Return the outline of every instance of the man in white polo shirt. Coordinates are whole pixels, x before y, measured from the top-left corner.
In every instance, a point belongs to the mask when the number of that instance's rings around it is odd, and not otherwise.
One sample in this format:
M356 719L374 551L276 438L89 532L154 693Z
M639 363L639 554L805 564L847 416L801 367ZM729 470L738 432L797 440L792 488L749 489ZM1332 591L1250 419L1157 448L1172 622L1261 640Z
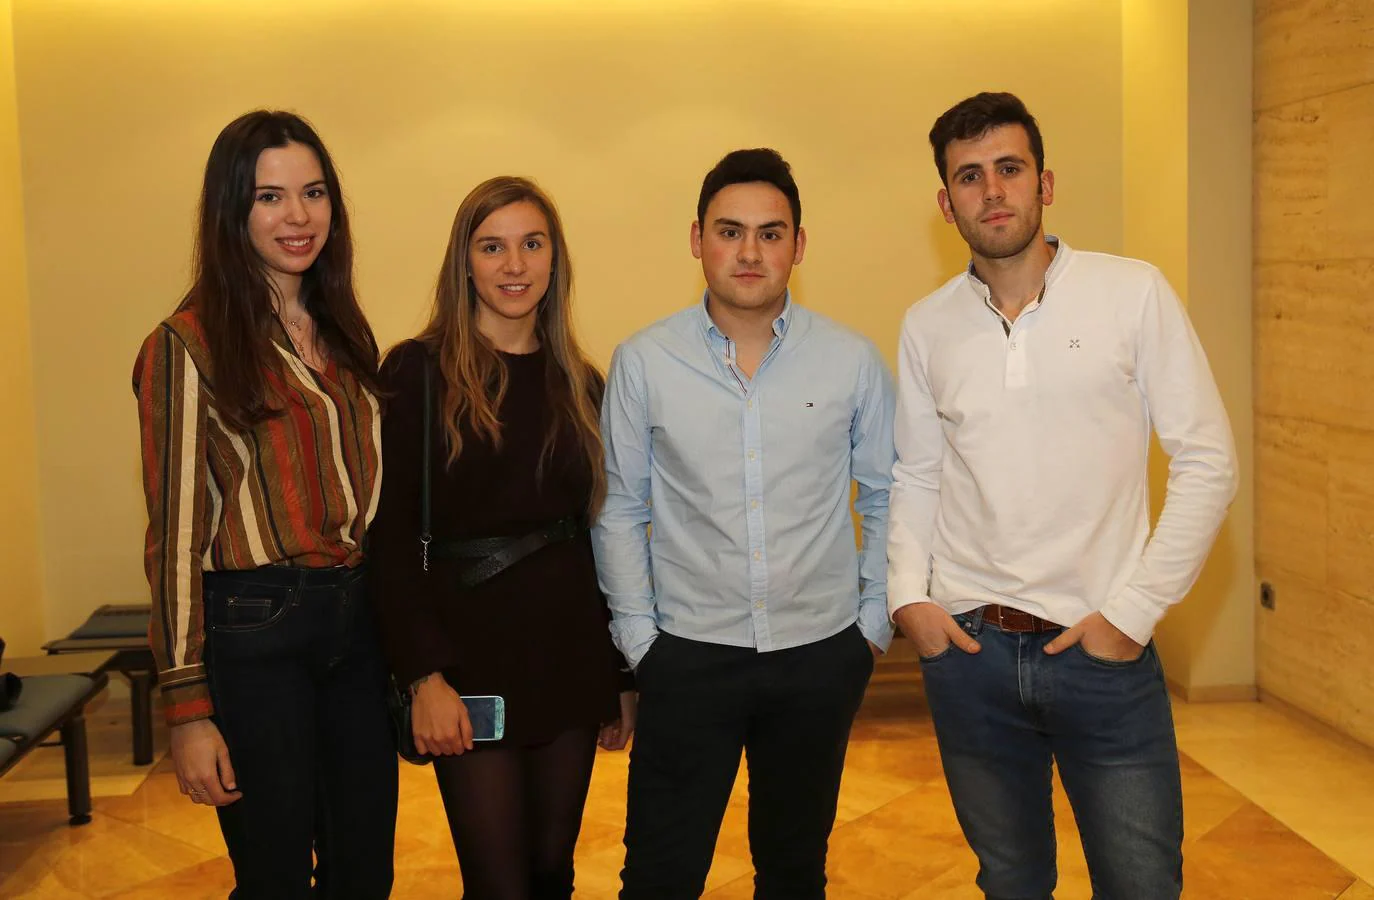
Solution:
M942 182L938 205L970 247L970 267L908 310L901 333L895 467L889 526L889 606L896 622L917 645L949 789L965 835L980 861L978 885L989 898L1049 899L1056 884L1051 771L1057 764L1082 836L1096 898L1166 900L1182 893L1182 805L1177 749L1162 669L1150 636L1159 620L1192 587L1235 492L1236 474L1231 430L1202 348L1176 295L1158 270L1145 262L1076 250L1042 231L1042 208L1053 202L1054 174L1044 169L1043 142L1035 120L1016 96L984 93L958 103L939 118L929 134ZM1151 427L1171 459L1166 500L1154 534L1150 534L1147 457Z

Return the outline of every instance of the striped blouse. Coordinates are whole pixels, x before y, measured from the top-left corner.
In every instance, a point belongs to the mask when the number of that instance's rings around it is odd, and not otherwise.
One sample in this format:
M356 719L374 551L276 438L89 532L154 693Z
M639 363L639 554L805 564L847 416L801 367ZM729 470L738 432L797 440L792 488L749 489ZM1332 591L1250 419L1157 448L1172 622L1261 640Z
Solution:
M139 410L144 488L149 520L145 549L145 568L152 594L150 637L168 722L176 724L210 716L212 709L203 660L202 573L283 564L308 567L353 566L361 562L363 537L377 505L381 472L378 401L348 372L331 363L324 373L313 373L294 352L283 332L273 342L283 361L284 380L269 374L269 387L286 399L285 412L241 433L228 428L216 410L211 362L201 326L193 311L182 311L164 321L144 342L134 368L133 379Z

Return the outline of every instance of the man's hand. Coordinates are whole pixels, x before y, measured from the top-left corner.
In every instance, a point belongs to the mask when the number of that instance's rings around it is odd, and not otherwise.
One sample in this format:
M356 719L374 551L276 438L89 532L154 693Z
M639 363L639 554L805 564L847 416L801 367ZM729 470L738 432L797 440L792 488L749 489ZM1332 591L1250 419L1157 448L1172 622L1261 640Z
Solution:
M473 747L472 728L466 707L458 693L449 685L441 673L435 672L423 679L415 689L412 701L412 731L417 750L422 754L439 755L461 755Z
M945 610L933 601L907 604L897 610L894 618L898 627L915 645L920 656L928 658L940 654L952 644L965 653L974 654L981 650L979 643L969 636Z
M1084 651L1091 656L1110 661L1129 662L1139 659L1145 648L1119 630L1099 612L1094 612L1060 634L1044 647L1046 653L1055 655L1081 642Z
M219 807L230 804L241 798L242 794L236 790L236 781L226 744L217 726L209 719L200 719L172 726L170 730L170 748L181 793L190 797L194 803Z

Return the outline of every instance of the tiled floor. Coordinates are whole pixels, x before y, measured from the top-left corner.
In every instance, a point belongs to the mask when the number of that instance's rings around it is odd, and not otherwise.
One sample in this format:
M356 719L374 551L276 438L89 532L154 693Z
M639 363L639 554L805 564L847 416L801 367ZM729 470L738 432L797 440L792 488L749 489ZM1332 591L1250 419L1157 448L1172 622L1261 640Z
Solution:
M1185 897L1245 900L1374 899L1374 752L1330 737L1275 708L1260 704L1177 705L1185 795ZM90 717L97 793L95 821L82 828L68 828L62 800L62 792L61 751L43 751L0 783L0 898L223 898L231 887L231 875L213 814L183 800L166 761L140 771L128 764L127 716L122 702L111 701ZM958 831L941 775L935 743L910 659L899 654L882 661L853 736L829 863L831 899L979 898L971 883L977 868ZM395 898L455 898L462 890L430 770L403 766ZM598 762L578 850L578 897L613 898L618 884L627 762L625 754L602 754ZM745 834L745 788L742 776L725 822L705 896L721 900L752 897L751 872ZM1060 834L1060 900L1091 896L1071 813L1060 794L1057 822Z

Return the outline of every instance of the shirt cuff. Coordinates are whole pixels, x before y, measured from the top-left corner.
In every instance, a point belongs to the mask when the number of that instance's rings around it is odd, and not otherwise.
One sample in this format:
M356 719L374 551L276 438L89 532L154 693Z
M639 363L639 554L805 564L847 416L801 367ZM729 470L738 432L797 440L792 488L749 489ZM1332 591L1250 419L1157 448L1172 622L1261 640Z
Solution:
M631 669L636 669L658 635L658 630L655 618L651 615L636 615L613 619L610 626L613 641L628 663Z
M1136 591L1127 588L1110 600L1101 610L1103 617L1111 624L1141 646L1147 645L1151 639L1156 625L1162 616L1155 606Z
M207 681L203 677L197 680L179 681L176 685L162 688L161 694L166 721L169 727L211 717L213 708Z
M911 596L900 599L896 599L890 594L887 601L887 614L889 622L895 621L895 615L897 611L903 607L919 603L930 603L934 601L928 596Z
M890 567L886 597L887 613L890 621L894 616L897 610L912 603L931 602L929 581L924 572L918 573L894 574Z
M894 629L887 612L887 600L882 598L869 598L862 601L859 608L858 623L861 632L865 638L885 653L888 649L893 637Z

